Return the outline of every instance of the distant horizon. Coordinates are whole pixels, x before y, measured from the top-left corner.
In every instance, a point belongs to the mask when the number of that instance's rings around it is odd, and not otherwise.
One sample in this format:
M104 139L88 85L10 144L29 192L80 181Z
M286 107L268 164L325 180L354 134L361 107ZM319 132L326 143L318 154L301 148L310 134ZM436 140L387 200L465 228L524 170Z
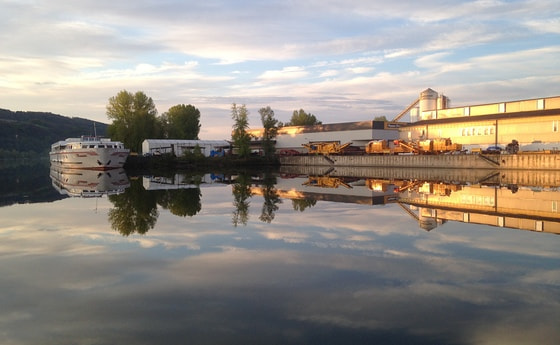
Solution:
M446 108L449 108L475 106L508 102L522 101L535 100L545 98L549 98L560 97L560 94L556 95L551 95L536 97L521 99L508 99L495 102L491 102L471 104L464 104L460 106L451 105ZM10 109L0 108L1 109L16 113L17 112L43 113L67 117L68 118L77 118L107 125L111 125L111 122L105 122L94 119L89 118L80 116L71 116L63 114L59 114L48 111L30 110L14 110ZM360 119L344 121L334 122L326 122L322 121L323 125L354 122L373 121L377 117L381 117L384 115L378 115L380 116L375 116L369 119ZM255 126L249 126L250 130L254 130L262 128L262 126L259 125ZM199 140L229 140L225 138L217 139L208 139L204 138ZM387 121L392 121L392 118L385 116ZM407 122L400 120L396 122ZM158 116L162 115L158 111ZM229 137L231 140L231 131ZM405 105L402 110L406 109ZM283 126L286 127L292 127L290 126ZM317 120L321 121L320 119Z

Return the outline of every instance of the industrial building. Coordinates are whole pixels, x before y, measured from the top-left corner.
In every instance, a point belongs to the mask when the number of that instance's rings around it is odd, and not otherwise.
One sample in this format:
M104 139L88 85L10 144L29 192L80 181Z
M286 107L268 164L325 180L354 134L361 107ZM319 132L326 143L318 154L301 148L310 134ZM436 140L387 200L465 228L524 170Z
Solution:
M556 150L560 149L560 135L559 131L560 115L560 97L555 97L532 99L452 108L441 108L442 103L437 99L441 99L435 91L428 89L421 94L419 108L411 113L411 119L419 119L400 127L400 139L410 141L443 138L449 138L455 143L462 144L466 149L483 148L490 146L497 146L503 148L514 140L518 141L520 151ZM447 99L442 105L449 104Z
M278 128L276 139L276 151L280 153L288 151L299 152L303 153L308 151L302 146L305 144L323 142L330 142L334 141L343 144L350 142L352 146L363 149L368 142L372 140L394 140L399 138L399 127L405 124L398 122L376 121L362 121L358 122L337 123L308 126L290 126ZM263 129L248 130L252 137L252 145L254 149L258 149L262 141Z
M169 139L145 139L142 144L142 151L143 155L159 155L168 153L173 154L178 157L183 155L186 153L191 153L198 149L206 157L223 155L225 152L231 148L231 144L227 141L223 140L191 140Z
M362 149L372 140L394 140L415 141L444 138L449 138L454 143L460 144L467 150L487 148L493 146L504 148L515 139L518 143L521 151L560 150L560 96L457 107L450 107L450 101L448 97L428 88L420 93L419 97L390 121L367 121L329 124L310 126L292 126L279 128L276 139L276 149L278 153L289 151L307 152L303 145L316 142L336 142L343 144L350 142L352 146ZM257 150L261 142L263 129L255 129L248 132L254 137L253 148ZM398 122L407 113L410 117L410 122Z

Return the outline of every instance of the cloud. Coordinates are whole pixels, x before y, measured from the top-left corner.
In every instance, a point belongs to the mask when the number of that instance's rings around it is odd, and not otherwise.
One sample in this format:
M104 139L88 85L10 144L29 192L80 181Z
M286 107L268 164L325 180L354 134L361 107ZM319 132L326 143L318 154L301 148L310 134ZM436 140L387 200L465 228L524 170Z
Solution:
M309 74L306 70L301 67L293 66L283 68L282 70L274 70L266 71L258 77L262 81L271 82L275 82L281 80L298 80L304 78Z
M231 102L246 103L252 112L251 125L258 126L257 109L270 104L285 121L293 109L311 109L325 123L369 119L371 114L388 115L398 113L425 88L431 87L459 101L488 103L502 96L504 101L557 90L557 62L558 45L553 39L558 32L560 8L554 0L536 0L528 2L476 1L385 2L352 0L344 2L307 0L296 2L220 1L196 3L191 2L142 0L137 2L83 1L73 6L59 0L44 2L3 0L1 14L0 91L3 96L1 107L13 110L36 110L89 118L106 122L105 109L107 99L123 89L143 91L155 100L160 114L175 104L193 104L201 110L202 133L209 139L229 138L231 125L225 123ZM472 89L485 90L477 94Z

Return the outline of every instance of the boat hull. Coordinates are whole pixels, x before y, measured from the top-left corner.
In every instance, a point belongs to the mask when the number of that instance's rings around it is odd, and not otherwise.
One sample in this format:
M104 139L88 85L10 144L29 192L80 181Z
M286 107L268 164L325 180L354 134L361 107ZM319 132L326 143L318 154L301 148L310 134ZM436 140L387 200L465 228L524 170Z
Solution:
M50 160L52 164L61 168L70 169L78 169L101 170L117 169L123 167L129 154L129 150L125 149L101 148L96 148L95 149L63 150L50 153Z

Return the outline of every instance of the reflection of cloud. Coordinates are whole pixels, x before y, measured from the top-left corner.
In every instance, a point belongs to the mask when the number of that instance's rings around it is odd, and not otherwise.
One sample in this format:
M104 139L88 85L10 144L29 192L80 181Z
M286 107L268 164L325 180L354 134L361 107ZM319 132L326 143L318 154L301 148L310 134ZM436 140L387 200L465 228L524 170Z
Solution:
M560 269L554 270L553 269L549 270L542 270L538 269L540 270L535 270L528 273L528 274L521 278L522 283L537 283L556 286L560 286Z
M380 343L399 338L402 343L491 343L500 341L551 344L560 336L556 323L560 314L558 237L519 231L490 231L485 227L450 222L428 233L422 230L395 205L379 207L321 202L303 212L293 211L289 202L283 202L271 224L258 221L263 198L251 197L250 220L246 226L234 228L231 223L231 188L202 188L203 203L201 212L192 218L177 217L162 209L155 227L145 235L121 236L107 225L107 212L111 205L107 199L65 199L50 204L20 205L1 208L0 283L4 297L0 301L0 330L6 343L44 343L46 338L63 344L86 338L90 343L170 343L188 336L193 342L222 343L225 339L242 341L248 336L257 343L319 342L327 334L347 340L351 336Z

